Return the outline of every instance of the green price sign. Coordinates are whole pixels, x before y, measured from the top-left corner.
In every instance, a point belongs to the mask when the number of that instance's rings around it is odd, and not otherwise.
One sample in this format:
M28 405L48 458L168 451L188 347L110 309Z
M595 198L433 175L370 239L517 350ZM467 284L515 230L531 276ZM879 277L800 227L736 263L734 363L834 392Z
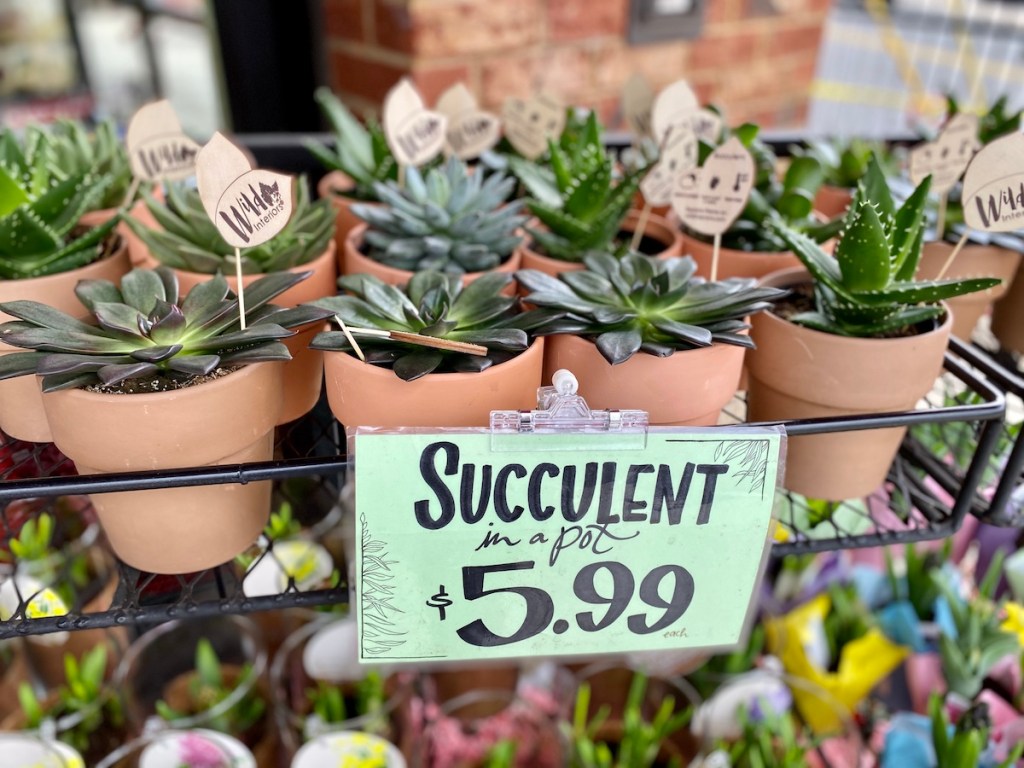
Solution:
M404 662L725 647L740 641L753 595L763 571L784 434L781 428L738 427L705 429L652 428L632 443L612 434L533 434L496 436L484 431L405 433L357 432L355 437L357 538L356 587L361 661Z

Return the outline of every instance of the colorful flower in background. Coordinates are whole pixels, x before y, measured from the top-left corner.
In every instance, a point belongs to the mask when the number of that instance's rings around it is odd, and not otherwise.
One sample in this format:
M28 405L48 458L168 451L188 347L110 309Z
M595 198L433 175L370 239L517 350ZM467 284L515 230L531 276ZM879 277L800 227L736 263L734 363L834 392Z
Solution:
M221 748L211 741L198 734L186 734L179 740L181 764L178 768L230 768L230 764L225 758L224 753Z

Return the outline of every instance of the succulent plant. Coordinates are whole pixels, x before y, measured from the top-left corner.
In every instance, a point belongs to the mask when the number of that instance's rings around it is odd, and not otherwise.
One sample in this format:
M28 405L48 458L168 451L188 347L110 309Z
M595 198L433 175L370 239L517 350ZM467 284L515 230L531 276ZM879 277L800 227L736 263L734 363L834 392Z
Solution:
M108 237L116 223L116 218L99 227L87 229L77 223L83 214L98 207L113 183L113 176L89 169L67 174L58 166L48 137L40 131L29 132L22 146L9 130L0 136L0 279L20 279L47 276L83 267L101 258L108 250Z
M343 172L353 180L356 188L348 195L358 200L377 201L374 184L389 180L396 181L398 177L398 165L388 145L382 128L376 122L369 122L365 128L328 88L322 87L315 91L314 97L333 130L335 138L334 150L315 141L306 141L305 146L326 168Z
M1021 120L1024 110L1019 110L1007 113L1008 101L1008 96L1003 95L994 102L987 112L980 116L978 131L978 139L981 144L985 145L1005 135L1019 131L1021 127ZM958 101L952 94L947 94L947 120L961 111Z
M948 298L986 289L999 284L999 280L990 278L932 281L915 281L914 277L920 257L924 233L924 211L931 178L926 178L897 210L880 166L873 157L864 179L859 183L852 203L843 221L843 230L833 258L805 236L793 230L777 219L772 223L776 230L810 272L814 280L816 309L790 317L793 322L827 333L861 337L882 336L941 316L945 311L938 302Z
M778 289L758 286L756 280L733 278L712 283L694 275L697 266L691 257L656 259L632 253L620 259L607 254L591 254L584 259L586 270L561 273L556 279L536 270L519 270L516 280L530 291L524 301L552 311L533 330L538 335L568 333L592 338L603 356L613 365L624 362L640 351L666 358L677 351L710 346L716 342L753 348L753 342L742 332L750 327L743 318L769 307L772 300L784 294Z
M234 250L219 233L204 208L197 189L168 184L165 203L145 194L146 206L162 229L151 229L134 218L126 217L125 221L149 249L153 256L165 266L205 274L223 273L235 274ZM241 250L243 274L262 274L289 269L308 263L323 254L335 233L335 214L328 200L311 201L304 179L300 179L296 187L292 216L282 231L266 243Z
M515 314L516 299L500 294L501 290L511 282L511 275L489 272L463 287L458 277L434 271L423 271L415 274L404 288L387 285L374 276L359 274L339 278L339 285L352 294L316 300L313 305L329 310L351 327L407 332L487 347L488 355L481 356L430 348L381 337L359 336L357 341L369 364L391 367L402 380L411 381L430 373L483 371L493 365L508 360L527 348L529 340L526 330L529 322L539 314ZM317 334L310 347L327 351L354 352L343 332L330 331Z
M14 301L0 304L0 310L18 319L0 325L0 338L3 342L32 351L0 355L0 380L33 373L42 376L43 392L95 385L115 386L128 380L162 376L172 387L185 386L195 377L208 375L221 366L235 366L264 361L290 360L290 354L280 339L293 335L289 329L327 318L331 314L308 306L285 310L270 304L270 300L307 277L310 273L274 273L251 283L245 290L247 328L240 329L238 301L221 274L193 288L186 297L179 297L177 278L171 270L161 267L156 270L134 269L123 278L120 289L107 280L82 280L76 286L76 294L98 325L89 324L35 301Z
M519 200L505 205L505 201L515 185L515 180L500 173L469 172L467 166L455 157L450 157L444 166L429 169L424 176L417 168L409 167L406 172L405 187L400 189L396 183L378 183L375 189L382 206L352 205L352 211L369 224L365 237L369 257L387 266L411 271L436 270L458 275L493 269L508 259L522 240L515 232L525 221Z
M641 181L654 160L649 157L616 178L614 156L605 149L596 115L592 111L578 135L559 144L549 140L550 169L520 158L509 158L509 166L532 195L526 206L547 229L527 229L547 256L565 261L579 262L590 252L624 251L628 244L615 245L615 241Z
M100 176L109 176L112 182L96 205L98 209L118 208L126 202L125 197L132 181L132 173L126 149L119 137L115 124L109 120L100 122L90 131L82 122L74 120L59 120L50 126L47 132L49 138L48 149L54 160L54 165L67 173L77 173L89 171Z
M879 161L888 175L897 170L897 164L884 142L867 140L859 138L841 139L809 141L806 147L794 146L792 150L795 157L811 157L819 163L823 171L823 180L825 184L845 189L853 189L866 173L872 153Z

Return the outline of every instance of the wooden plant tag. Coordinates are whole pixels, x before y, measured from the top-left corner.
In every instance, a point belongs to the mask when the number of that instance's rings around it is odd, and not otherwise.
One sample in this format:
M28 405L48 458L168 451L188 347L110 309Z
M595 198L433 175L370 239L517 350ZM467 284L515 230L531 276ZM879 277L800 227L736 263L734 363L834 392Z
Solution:
M657 95L652 108L651 121L653 136L656 140L660 141L670 127L692 119L692 114L700 108L697 97L685 79L670 84Z
M635 73L628 78L623 87L622 98L622 110L625 121L638 141L644 137L651 135L651 117L655 94L648 80L641 73Z
M993 232L1006 232L1024 228L1024 134L1017 132L997 139L984 147L976 154L964 174L963 189L963 207L965 223L972 229Z
M501 122L498 116L480 109L473 95L461 81L452 86L441 95L436 105L436 110L447 118L447 125L445 151L463 160L473 159L494 147L501 138Z
M546 93L540 93L528 100L510 98L505 101L502 113L505 135L516 151L528 159L535 160L547 150L548 138L557 140L565 126L565 108L561 101Z
M674 127L661 151L659 160L642 181L640 187L646 204L653 206L665 206L671 204L676 181L680 174L696 167L698 159L698 150L697 137L687 124Z
M702 168L696 168L679 176L672 200L673 209L686 225L699 233L710 236L720 235L727 230L745 208L754 180L754 160L738 138L734 137L713 152Z
M125 139L131 169L135 178L144 181L175 181L190 177L195 173L196 156L200 148L198 144L185 134L169 100L161 100L143 106L133 116L128 125Z
M399 164L407 166L418 166L430 161L442 151L446 139L447 119L441 114L427 109L420 94L407 78L402 78L386 95L383 108L383 126L388 143Z
M722 117L710 109L702 108L693 113L692 118L692 128L698 140L710 144L717 144L722 131L723 123Z
M218 132L210 140L198 153L196 165L198 191L206 212L226 241L235 248L250 247L267 242L283 229L291 216L293 208L293 176L261 169L253 170L249 160L243 151Z
M924 143L911 150L909 157L909 173L914 185L920 184L923 179L930 174L932 178L931 192L944 196L955 184L964 172L974 153L978 148L978 119L976 115L965 113L958 113L949 120L934 141Z

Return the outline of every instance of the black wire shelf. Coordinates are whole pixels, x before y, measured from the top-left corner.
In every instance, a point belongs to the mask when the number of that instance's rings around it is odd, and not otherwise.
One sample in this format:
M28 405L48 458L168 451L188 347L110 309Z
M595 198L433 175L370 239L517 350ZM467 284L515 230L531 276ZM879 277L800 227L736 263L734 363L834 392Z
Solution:
M152 624L176 618L347 605L349 595L344 530L351 511L345 500L344 486L347 467L344 432L322 400L309 415L278 430L274 461L252 464L88 476L76 476L73 465L51 445L23 443L0 434L0 554L9 553L11 534L26 520L48 511L60 524L62 508L75 499L73 519L83 520L96 531L93 547L106 565L93 563L91 580L82 579L83 563L73 555L47 573L48 584L19 582L19 564L8 554L5 562L18 606L0 618L0 639L57 632ZM953 340L936 392L913 411L786 422L787 432L793 436L888 427L911 427L883 488L867 499L827 504L780 490L775 506L779 524L772 552L777 556L946 538L958 529L968 511L981 512L979 488L1004 429L1004 379L996 371L991 382L981 374L999 368L981 354ZM195 574L170 576L140 572L117 561L104 545L89 502L89 494L195 485L254 482L273 480L276 511L286 504L301 538L327 547L335 567L332 582L300 586L281 563L282 583L273 593L248 594L245 581L258 563L277 558L274 540L267 540L237 561ZM950 467L946 456L937 454L927 431L950 428L969 438L969 458L961 470ZM30 618L29 606L45 585L59 590L68 612L64 615ZM739 396L727 410L728 422L744 422L745 403ZM54 544L73 547L74 541L56 536Z

